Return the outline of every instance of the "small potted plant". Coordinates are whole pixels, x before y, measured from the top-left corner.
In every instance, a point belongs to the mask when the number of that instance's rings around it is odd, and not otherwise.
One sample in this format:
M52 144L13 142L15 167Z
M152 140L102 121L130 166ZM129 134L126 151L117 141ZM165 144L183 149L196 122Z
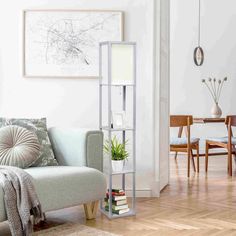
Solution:
M104 151L108 154L109 154L111 150L112 166L112 168L114 172L119 172L123 170L125 159L126 161L129 155L130 154L126 151L125 147L127 143L127 141L124 143L119 142L119 141L116 136L114 136L111 141L111 149L110 151L109 144L109 140L106 140L104 146Z

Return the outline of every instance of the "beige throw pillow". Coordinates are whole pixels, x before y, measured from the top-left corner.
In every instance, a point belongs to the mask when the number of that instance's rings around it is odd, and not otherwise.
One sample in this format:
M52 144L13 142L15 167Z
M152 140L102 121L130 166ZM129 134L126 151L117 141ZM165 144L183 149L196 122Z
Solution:
M5 126L14 125L22 127L36 134L40 144L40 152L39 157L36 162L33 163L32 166L36 167L51 166L57 166L58 164L57 160L56 160L52 149L50 140L48 136L46 118L36 119L28 119L22 118L24 119L14 118L0 118L0 128Z
M40 150L40 145L37 136L32 132L22 127L12 125L0 128L0 165L4 165L13 166L21 168L26 168L36 161L39 156Z

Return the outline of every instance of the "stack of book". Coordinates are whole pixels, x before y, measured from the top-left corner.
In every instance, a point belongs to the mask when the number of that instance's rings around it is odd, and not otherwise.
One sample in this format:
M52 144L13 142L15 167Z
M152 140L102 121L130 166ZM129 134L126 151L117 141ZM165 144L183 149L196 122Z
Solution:
M118 215L126 213L130 210L129 209L127 202L127 199L125 193L125 191L121 189L112 189L112 213L114 214L118 214ZM109 201L110 203L109 194L109 189L106 194L105 203L106 201L105 210L108 211L109 211Z

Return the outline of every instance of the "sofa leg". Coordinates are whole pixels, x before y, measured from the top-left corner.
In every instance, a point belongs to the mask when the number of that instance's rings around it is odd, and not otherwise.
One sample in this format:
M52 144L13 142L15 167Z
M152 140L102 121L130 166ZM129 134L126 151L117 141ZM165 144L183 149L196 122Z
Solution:
M97 218L96 217L97 211L98 209L99 201L95 201L93 202L88 203L84 204L83 203L86 219L88 219L89 220Z

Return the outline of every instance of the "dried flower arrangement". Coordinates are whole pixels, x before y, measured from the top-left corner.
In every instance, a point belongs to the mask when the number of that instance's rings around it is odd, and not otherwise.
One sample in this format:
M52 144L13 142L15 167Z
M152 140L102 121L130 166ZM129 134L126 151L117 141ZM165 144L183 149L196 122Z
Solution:
M222 80L220 79L216 80L215 78L209 78L208 81L204 79L201 81L205 84L209 91L215 103L218 104L221 94L224 83L225 82L227 81L227 77L226 77Z

